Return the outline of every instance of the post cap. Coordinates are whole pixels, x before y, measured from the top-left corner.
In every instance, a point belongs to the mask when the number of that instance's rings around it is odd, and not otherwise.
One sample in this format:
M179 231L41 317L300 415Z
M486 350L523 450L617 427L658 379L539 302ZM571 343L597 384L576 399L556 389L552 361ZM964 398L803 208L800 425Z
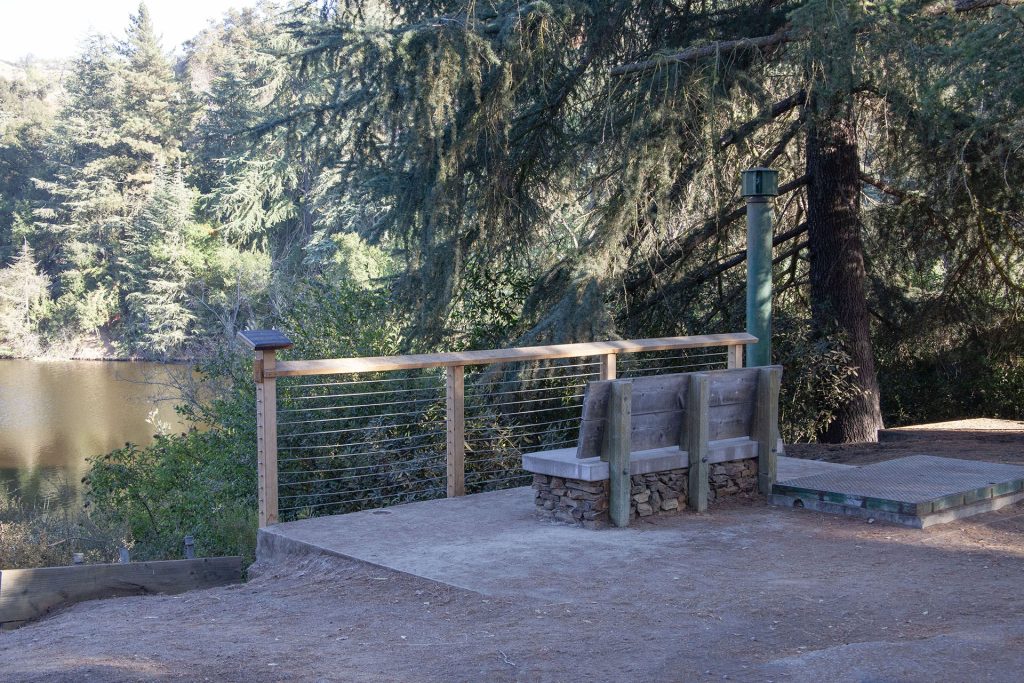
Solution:
M292 341L282 333L276 330L245 330L238 333L237 336L240 340L254 350L273 350L289 348L293 346Z
M741 172L742 182L742 197L772 197L778 195L778 171L767 167L755 167Z

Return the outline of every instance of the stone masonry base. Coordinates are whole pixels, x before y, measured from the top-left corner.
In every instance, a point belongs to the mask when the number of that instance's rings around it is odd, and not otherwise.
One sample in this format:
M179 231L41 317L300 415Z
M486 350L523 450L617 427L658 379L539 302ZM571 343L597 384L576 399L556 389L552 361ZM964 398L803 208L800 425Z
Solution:
M608 480L589 482L538 474L534 474L535 501L538 513L545 518L589 528L599 528L608 525ZM631 480L631 500L630 521L655 515L672 514L685 510L687 502L688 468L680 468L655 473L632 475ZM757 488L757 459L747 459L714 464L710 465L710 480L709 503L733 495L754 493Z

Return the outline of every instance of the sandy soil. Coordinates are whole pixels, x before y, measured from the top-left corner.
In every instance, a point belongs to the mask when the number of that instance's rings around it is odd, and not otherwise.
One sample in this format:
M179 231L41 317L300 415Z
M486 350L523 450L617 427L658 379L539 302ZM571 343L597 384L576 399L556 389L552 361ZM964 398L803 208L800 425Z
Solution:
M560 601L495 597L347 560L322 557L259 569L248 584L183 594L98 601L77 605L38 623L0 635L0 679L7 681L637 681L1020 681L1024 665L1024 507L1018 505L968 520L921 531L738 501L701 516L680 515L653 523L659 527L683 524L702 539L691 554L669 558L678 590L655 595L632 589L628 572L612 597L580 586ZM861 463L923 450L902 442L841 448L799 447L804 455ZM929 453L1024 463L1021 444L997 444L955 439L955 443L930 444ZM633 571L661 571L639 561Z

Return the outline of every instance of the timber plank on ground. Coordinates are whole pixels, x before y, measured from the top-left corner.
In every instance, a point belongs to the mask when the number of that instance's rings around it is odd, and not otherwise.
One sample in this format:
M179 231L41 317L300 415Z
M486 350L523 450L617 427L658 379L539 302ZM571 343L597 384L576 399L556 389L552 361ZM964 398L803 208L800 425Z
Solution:
M242 558L237 556L114 564L80 565L73 566L0 570L0 625L36 619L59 607L94 599L152 594L170 594L240 582L242 578Z

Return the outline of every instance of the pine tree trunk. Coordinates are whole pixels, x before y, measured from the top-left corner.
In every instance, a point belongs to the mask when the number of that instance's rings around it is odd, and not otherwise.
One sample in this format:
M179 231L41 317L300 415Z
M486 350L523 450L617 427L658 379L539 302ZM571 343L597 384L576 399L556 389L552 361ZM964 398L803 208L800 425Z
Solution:
M806 158L808 177L808 224L812 317L815 333L822 335L841 333L858 372L854 380L862 395L852 396L840 407L834 420L819 439L831 443L877 441L877 429L883 428L879 402L879 389L873 355L865 290L865 270L863 245L861 237L859 159L852 116L848 109L840 113L822 117L818 111L809 117Z

